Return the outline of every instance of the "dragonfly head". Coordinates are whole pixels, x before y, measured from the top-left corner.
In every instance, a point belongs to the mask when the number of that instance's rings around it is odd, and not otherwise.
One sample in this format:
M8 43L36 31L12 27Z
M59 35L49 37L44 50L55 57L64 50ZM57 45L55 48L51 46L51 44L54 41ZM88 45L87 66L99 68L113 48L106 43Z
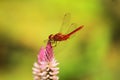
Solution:
M49 40L53 40L53 34L51 34L50 36L49 34L49 38L48 36Z

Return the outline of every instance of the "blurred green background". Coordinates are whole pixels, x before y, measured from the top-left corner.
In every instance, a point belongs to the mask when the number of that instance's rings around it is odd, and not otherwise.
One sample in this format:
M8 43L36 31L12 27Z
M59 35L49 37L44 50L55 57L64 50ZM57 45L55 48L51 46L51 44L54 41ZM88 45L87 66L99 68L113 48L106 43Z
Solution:
M120 25L120 1L118 0L0 0L0 80L33 80L32 71L33 64L37 59L37 55L39 50L42 45L45 45L44 40L46 40L51 33L55 33L59 32L63 19L64 14L69 12L72 16L71 18L71 22L75 22L79 25L84 25L84 27L75 37L68 40L57 45L54 50L56 59L58 60L60 69L60 73L59 74L60 80L120 80Z

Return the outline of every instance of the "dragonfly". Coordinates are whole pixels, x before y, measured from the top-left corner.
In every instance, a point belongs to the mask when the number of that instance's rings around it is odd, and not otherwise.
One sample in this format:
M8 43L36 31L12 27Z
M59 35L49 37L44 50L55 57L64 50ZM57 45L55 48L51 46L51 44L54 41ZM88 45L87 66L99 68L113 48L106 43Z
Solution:
M61 32L59 32L55 34L50 34L48 38L48 42L49 41L53 44L54 44L55 47L57 44L57 42L64 41L68 39L74 34L80 30L85 26L83 25L79 26L70 32L68 33L64 33L66 34L62 33L62 32L61 29L62 30L67 26L70 28L74 28L76 25L77 24L73 23L69 26L67 24L69 23L71 15L69 14L71 13L66 13L64 16L62 26L60 31Z

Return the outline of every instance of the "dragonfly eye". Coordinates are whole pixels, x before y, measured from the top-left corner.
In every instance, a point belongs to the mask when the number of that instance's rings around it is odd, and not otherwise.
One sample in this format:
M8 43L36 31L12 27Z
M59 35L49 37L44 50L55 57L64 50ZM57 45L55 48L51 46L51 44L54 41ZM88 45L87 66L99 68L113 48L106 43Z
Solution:
M49 34L49 39L51 40L53 35L52 33L50 36Z

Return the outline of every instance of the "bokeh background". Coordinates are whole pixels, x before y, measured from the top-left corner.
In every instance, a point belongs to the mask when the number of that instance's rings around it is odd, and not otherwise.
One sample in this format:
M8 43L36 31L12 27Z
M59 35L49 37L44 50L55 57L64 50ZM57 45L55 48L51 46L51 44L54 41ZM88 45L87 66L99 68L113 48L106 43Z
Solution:
M59 63L60 71L59 76L61 80L120 80L120 9L119 11L120 5L120 0L0 0L0 80L33 80L32 73L32 68L33 64L37 59L37 55L39 50L41 46L45 45L44 40L46 40L50 34L59 32L63 19L64 14L69 12L71 15L71 22L75 22L79 25L84 25L84 28L74 37L64 42L60 42L54 49L55 56Z

